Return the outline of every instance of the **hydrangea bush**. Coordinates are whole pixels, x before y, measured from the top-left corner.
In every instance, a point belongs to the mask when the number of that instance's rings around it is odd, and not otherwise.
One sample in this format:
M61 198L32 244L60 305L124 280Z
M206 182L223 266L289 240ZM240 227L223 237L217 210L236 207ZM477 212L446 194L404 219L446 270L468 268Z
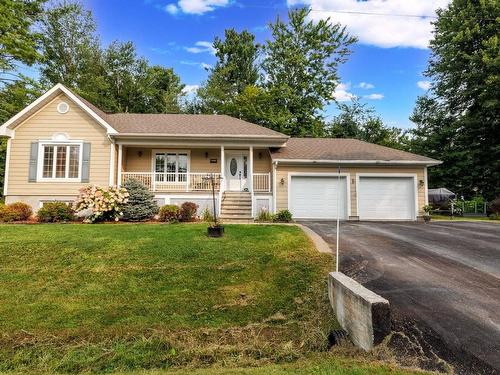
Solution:
M122 214L122 206L128 202L128 194L127 190L123 188L113 187L104 188L91 185L80 189L79 195L73 205L73 209L78 213L88 210L91 214L86 217L85 221L90 223L114 220L117 221Z

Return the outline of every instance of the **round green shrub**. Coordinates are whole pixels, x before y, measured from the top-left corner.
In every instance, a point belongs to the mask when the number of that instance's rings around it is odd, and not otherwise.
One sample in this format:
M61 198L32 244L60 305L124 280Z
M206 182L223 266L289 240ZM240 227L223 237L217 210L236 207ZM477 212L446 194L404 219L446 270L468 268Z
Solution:
M159 213L159 221L164 222L178 222L180 218L180 210L178 206L174 205L165 205L160 208Z
M37 214L37 218L39 222L49 223L52 222L67 222L71 221L75 219L74 212L70 205L63 202L48 202L43 205L43 207L38 210Z
M127 203L123 206L122 211L123 214L122 219L126 221L145 221L154 217L158 212L159 208L154 198L154 194L148 190L149 189L136 179L129 179L122 185L127 191L129 195Z
M292 220L292 215L290 211L285 209L280 211L275 215L275 219L273 219L277 222L291 222Z

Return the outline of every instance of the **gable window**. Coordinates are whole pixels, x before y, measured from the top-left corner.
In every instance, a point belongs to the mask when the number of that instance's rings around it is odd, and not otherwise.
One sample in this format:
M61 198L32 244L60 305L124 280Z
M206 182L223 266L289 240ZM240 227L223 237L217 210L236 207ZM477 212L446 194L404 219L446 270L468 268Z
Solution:
M189 157L187 152L156 152L154 158L154 164L155 178L157 182L186 182L187 180L188 171Z
M41 170L39 176L41 180L79 180L81 175L81 164L82 148L81 144L71 143L40 143L40 148L39 163Z

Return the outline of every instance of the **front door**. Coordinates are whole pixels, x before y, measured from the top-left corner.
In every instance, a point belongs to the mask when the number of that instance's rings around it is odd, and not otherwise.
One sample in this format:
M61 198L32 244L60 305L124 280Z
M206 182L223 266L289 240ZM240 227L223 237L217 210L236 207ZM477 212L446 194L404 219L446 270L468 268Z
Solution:
M247 187L248 161L248 156L240 153L241 154L227 154L226 157L226 173L225 171L227 184L226 189L230 191L243 191L249 187Z

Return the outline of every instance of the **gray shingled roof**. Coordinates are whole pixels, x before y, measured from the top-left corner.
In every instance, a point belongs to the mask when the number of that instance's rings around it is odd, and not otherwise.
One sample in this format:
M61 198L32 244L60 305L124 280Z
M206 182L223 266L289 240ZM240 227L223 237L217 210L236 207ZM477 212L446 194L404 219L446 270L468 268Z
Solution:
M339 160L346 161L358 161L362 160L371 161L408 161L436 163L439 161L427 157L382 146L354 139L324 138L290 138L287 142L285 147L272 151L272 156L273 160L288 160L335 161Z

